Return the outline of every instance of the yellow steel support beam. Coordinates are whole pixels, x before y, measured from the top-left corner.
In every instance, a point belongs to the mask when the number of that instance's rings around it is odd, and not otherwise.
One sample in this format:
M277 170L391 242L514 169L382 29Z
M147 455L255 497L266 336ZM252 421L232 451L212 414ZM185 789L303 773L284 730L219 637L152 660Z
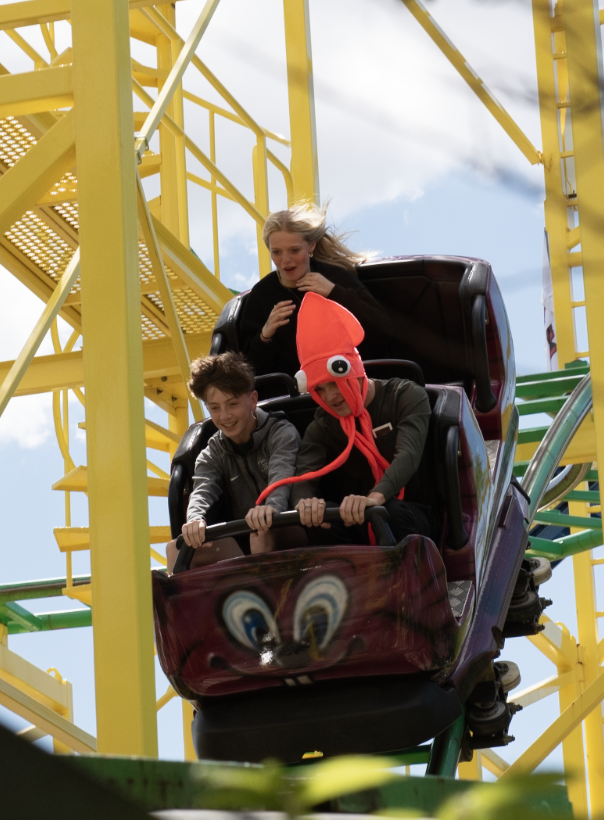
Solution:
M188 761L196 761L197 757L192 738L192 726L194 715L193 705L188 701L182 699L183 736L184 742L184 758Z
M76 251L47 304L21 352L17 358L0 386L0 414L1 416L34 357L36 352L43 340L60 310L63 303L79 274L79 251Z
M73 128L73 116L70 112L58 121L16 164L0 177L0 235L4 234L23 214L27 209L35 204L52 186L58 180L75 165L75 146Z
M158 242L140 178L137 173L138 212L139 219L151 261L153 271L160 293L167 322L183 382L186 384L190 376L190 366L191 360L177 314L169 284L164 267ZM189 400L195 421L199 421L204 417L199 400L191 395Z
M169 76L159 94L136 141L135 145L139 158L148 149L150 140L166 111L173 94L180 83L183 75L191 60L199 43L209 24L220 0L207 0L205 5L182 50L175 61Z
M79 465L73 469L52 485L53 490L81 492L89 493L89 485L88 470L86 466ZM148 495L152 496L167 497L168 493L168 479L146 476L146 483Z
M559 698L560 712L563 713L581 695L583 678L582 666L579 661L578 647L575 639L563 624L555 624L546 616L542 616L541 621L545 627L543 632L529 639L540 650L556 665L558 673ZM578 816L587 816L588 812L587 794L584 761L582 725L578 725L562 739L562 751L565 771L573 775L566 780L569 797ZM523 703L520 696L517 702Z
M574 677L572 672L567 672L550 677L516 693L508 700L523 707L528 706L559 691L571 683L574 683Z
M189 242L188 207L185 140L184 135L184 112L182 83L179 83L173 92L165 111L183 130L183 136L172 133L167 125L160 122L159 127L160 148L162 159L160 171L161 193L161 220L188 248ZM161 32L157 38L157 64L163 75L158 81L158 87L163 94L171 71L179 55L180 39L167 37ZM175 23L175 10L173 6L162 6L171 21ZM148 115L142 127L144 128Z
M579 724L562 739L562 749L564 768L567 775L566 782L569 798L572 803L575 817L588 817L588 799L585 772L583 727ZM572 673L573 681L567 686L560 689L559 696L560 713L564 713L580 694L580 689L575 668Z
M21 2L16 2L0 6L0 30L3 30L36 25L71 18L71 0L21 0ZM130 0L129 9L136 9L156 5L157 0Z
M551 662L557 666L559 672L573 668L576 661L576 643L565 628L553 623L547 616L541 616L540 623L544 626L544 630L536 635L529 637L529 641L545 655Z
M97 751L97 745L94 737L78 727L66 718L39 702L33 697L23 692L16 686L0 678L0 704L14 713L34 724L46 734L50 735L73 750L80 753L89 753Z
M58 547L61 552L66 552L85 551L90 549L90 531L88 527L57 527L53 531ZM171 538L170 529L168 526L151 526L149 529L149 544L160 544L168 542Z
M0 263L24 285L45 303L51 296L54 289L52 280L47 276L45 281L37 275L35 265L25 255L15 251L15 249L8 240L0 236ZM69 296L65 302L59 315L74 328L81 329L81 317L78 311L69 305Z
M20 691L24 695L43 707L57 714L62 719L66 719L73 735L73 704L72 687L70 683L62 678L58 672L53 669L45 672L9 650L5 643L0 643L0 679ZM72 744L64 744L56 734L53 738L53 745L55 753L70 753ZM26 736L32 741L38 738L31 735L45 736L46 732L36 727L30 727L30 731ZM4 696L8 694L5 689Z
M601 267L604 256L604 238L602 234L604 183L603 69L601 47L600 14L598 3L593 0L566 0L556 6L554 42L559 113L559 138L568 205L574 205L567 223L565 240L568 251L580 242L582 250L566 254L568 266L582 266L594 403L595 461L601 464L604 457L604 340L602 336L600 316L604 305L604 289L601 279ZM582 697L602 683L603 674L598 655L599 640L597 622L597 609L591 551L573 558L578 635L575 691L583 692ZM602 707L600 703L585 714L582 736L577 726L573 749L564 748L565 767L581 766L576 780L583 786L577 802L580 810L587 814L587 791L589 795L589 811L592 816L604 815L604 741L602 727ZM588 511L584 504L571 503L571 514L585 515ZM560 692L561 708L573 694L570 687ZM562 307L564 319L573 307L571 295ZM587 790L583 761L583 738L587 773ZM578 214L579 224L574 224Z
M219 314L224 306L233 296L232 292L215 277L193 253L179 241L177 237L164 226L161 221L153 217L153 224L165 263L178 275L180 279L207 303L210 308Z
M170 700L171 700L178 695L171 685L169 686L165 694L156 701L156 710L158 711L164 707Z
M604 257L604 233L602 229L604 194L604 131L602 119L602 84L604 77L602 62L598 4L592 0L565 0L564 13L569 81L572 104L572 132L577 190L580 200L581 247L592 382L597 462L604 465L604 335L601 331L601 318L604 313L604 285L601 274Z
M256 221L264 224L265 218L247 199L215 164L193 141L184 131L169 115L165 114L162 121L175 136L183 136L187 150L206 168L247 212ZM153 99L134 78L132 83L134 91L140 99L150 106L153 104Z
M267 154L266 137L262 134L257 136L257 142L253 150L253 172L255 195L255 204L259 212L268 216L269 210L269 198L267 168ZM263 225L256 223L259 270L260 278L271 272L272 268L270 253L262 238L263 232Z
M7 30L6 33L9 38L19 46L23 52L33 60L35 69L40 69L48 67L48 63L38 53L17 31Z
M92 582L95 605L93 615L98 749L103 753L157 756L157 747L151 593L149 559L143 391L143 369L137 235L136 170L131 144L133 120L128 8L126 0L72 0L72 16L80 229L82 261L82 312L85 329L85 380L87 407L87 443Z
M460 762L458 766L458 776L460 780L482 781L482 750L475 750L471 761L465 762Z
M318 203L320 198L314 96L309 10L308 0L283 0L288 85L291 143L291 174L293 181L294 201L307 200Z
M0 117L15 116L54 110L71 106L73 102L72 71L71 66L61 66L30 72L15 74L6 74L0 77Z
M18 396L37 394L65 388L70 389L84 386L84 371L82 350L73 352L34 357L13 395ZM146 380L166 376L173 376L180 372L171 340L163 339L143 343L144 376ZM193 359L208 354L210 343L210 332L198 334L187 334L187 343ZM14 361L0 362L0 383L2 383L13 366Z
M145 429L146 447L165 452L169 452L177 446L180 441L181 437L158 424L145 418ZM81 429L86 429L86 422L80 422L77 426Z
M592 566L592 550L573 556L573 569L577 618L578 658L581 668L582 677L581 686L587 686L596 681L603 671L598 658L598 627L595 582ZM591 816L596 817L604 816L604 742L602 708L600 704L584 720L583 731L584 735ZM586 515L586 505L582 503L571 503L569 505L569 515Z
M572 309L571 279L569 267L570 263L566 239L568 230L568 220L567 209L573 202L567 199L563 186L561 167L560 146L561 138L559 126L560 118L566 118L565 112L557 110L557 100L566 100L568 96L567 71L561 60L557 61L558 79L553 54L556 45L551 42L554 37L562 48L563 31L552 36L552 19L550 15L550 0L533 0L533 14L538 87L543 153L544 176L546 196L544 206L546 227L548 235L556 327L556 337L559 368L576 359L576 347Z
M28 695L36 699L40 703L48 708L68 718L72 711L72 688L70 683L58 679L39 668L10 650L7 646L0 643L0 678L15 686Z
M491 749L483 749L481 753L482 764L486 769L497 777L500 777L503 772L508 768L508 763L504 760L495 752Z
M288 207L291 207L295 203L293 181L290 171L285 164L278 159L270 150L267 150L267 159L281 172L283 176L287 194Z
M604 676L601 675L577 697L533 744L501 775L501 779L509 778L522 773L528 773L534 770L585 718L590 712L600 704L604 696Z
M457 71L525 156L531 164L537 164L541 162L541 154L532 144L513 119L483 82L443 31L434 20L419 0L402 0L409 10Z
M70 0L27 0L23 2L16 2L0 6L0 30L36 25L68 18L70 14Z

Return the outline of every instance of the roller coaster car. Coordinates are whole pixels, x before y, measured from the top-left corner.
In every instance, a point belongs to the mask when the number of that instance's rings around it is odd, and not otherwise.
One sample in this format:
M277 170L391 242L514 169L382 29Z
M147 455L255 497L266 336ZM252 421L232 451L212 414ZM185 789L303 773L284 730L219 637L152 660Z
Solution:
M511 475L519 420L513 403L515 380L513 349L505 307L489 264L480 260L455 257L395 257L362 265L358 276L388 312L393 325L390 359L364 363L370 377L406 376L422 384L425 373L432 414L427 443L419 469L406 489L406 499L431 505L441 516L438 540L413 535L396 544L379 507L371 511L378 545L303 548L236 558L170 576L153 572L156 637L160 665L178 693L195 704L194 741L200 758L260 761L270 756L292 762L317 749L326 755L401 750L438 736L467 708L473 748L505 744L511 715L496 659L502 646L506 618L527 545L527 498ZM209 419L190 428L175 454L169 494L173 538L181 532L196 458L215 428ZM259 384L282 381L290 394L261 402L265 411L285 413L302 435L317 408L308 394L298 395L293 380L282 374L258 378ZM226 304L214 332L212 352L238 348L238 321L247 294L241 294ZM211 538L249 531L243 521L211 527ZM276 515L276 526L291 523L297 512Z

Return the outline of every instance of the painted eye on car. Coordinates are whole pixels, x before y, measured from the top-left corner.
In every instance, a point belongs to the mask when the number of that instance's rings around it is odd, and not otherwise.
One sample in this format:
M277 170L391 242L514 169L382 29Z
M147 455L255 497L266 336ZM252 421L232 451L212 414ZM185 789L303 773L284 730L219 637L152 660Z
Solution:
M294 641L303 642L322 650L328 645L341 622L347 608L348 594L346 587L340 578L334 575L323 575L310 582L301 592L295 607L294 618Z
M328 358L326 365L328 372L333 376L339 378L347 376L351 370L351 365L347 358L341 355L336 355Z
M254 593L244 590L232 593L223 604L223 615L224 621L231 635L242 645L252 650L261 651L279 642L279 635L275 619L273 614L264 600Z

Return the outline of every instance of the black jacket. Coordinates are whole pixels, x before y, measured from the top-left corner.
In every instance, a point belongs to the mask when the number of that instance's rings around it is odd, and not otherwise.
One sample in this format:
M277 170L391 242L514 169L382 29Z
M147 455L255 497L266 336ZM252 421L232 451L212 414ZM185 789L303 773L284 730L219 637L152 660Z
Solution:
M344 497L351 494L366 495L373 491L381 492L387 501L396 496L410 481L419 467L427 436L431 412L429 400L425 389L410 381L395 378L387 380L374 380L375 395L368 408L374 430L378 429L376 441L378 450L390 464L380 481L376 484L367 460L355 446L343 466L321 478L292 484L290 507L294 508L302 498L322 497L330 501L340 503ZM345 448L347 439L339 420L319 407L304 435L296 463L296 476L318 470L335 459Z
M284 287L280 282L276 271L273 271L253 287L245 302L240 328L241 349L252 363L257 375L278 372L294 375L300 368L296 345L297 315L304 293ZM347 308L359 321L365 330L365 339L358 348L363 360L387 358L390 321L385 311L358 279L341 267L317 261L313 258L311 262L311 271L320 273L336 285L328 298ZM260 333L276 303L292 299L297 307L288 324L278 329L269 344L260 340Z

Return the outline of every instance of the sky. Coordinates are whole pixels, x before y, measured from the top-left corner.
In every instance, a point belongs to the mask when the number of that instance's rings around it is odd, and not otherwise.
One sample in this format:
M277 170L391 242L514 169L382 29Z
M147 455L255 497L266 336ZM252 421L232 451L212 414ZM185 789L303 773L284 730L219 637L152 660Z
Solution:
M519 374L545 370L541 292L544 217L542 170L531 165L470 91L399 0L310 0L310 8L321 197L329 204L330 221L341 231L351 231L350 246L382 255L443 253L480 257L490 261L502 290L512 329ZM64 558L56 547L51 528L64 525L63 496L49 488L63 473L63 462L54 438L50 395L14 399L0 420L0 473L2 568L0 583L65 575ZM531 15L529 0L431 0L427 8L536 146L541 147ZM222 0L197 52L256 120L276 133L289 134L282 5L278 0ZM75 723L95 735L91 628L11 637L9 647L43 669L55 667L74 684ZM255 226L241 209L226 201L220 202L221 277L227 285L240 291L257 280ZM15 358L42 308L42 303L0 267L0 361ZM217 128L217 164L252 198L251 138L239 125L222 121ZM511 726L517 741L500 754L511 763L558 714L554 695L518 715ZM576 634L572 566L564 561L543 593L555 600L548 614ZM209 207L207 195L191 184L189 188L191 247L213 269L211 233L207 226ZM553 674L555 669L523 638L506 644L504 657L520 664L524 687ZM175 699L159 713L160 756L178 758L183 754L178 703ZM85 433L76 426L84 412L75 398L69 401L72 454L76 464L86 464ZM185 109L187 132L207 152L207 119L189 102ZM11 41L0 32L0 60L12 71L31 70L31 61L19 55ZM202 8L200 0L177 3L177 28L186 37ZM184 87L217 103L220 99L192 69L187 70ZM285 206L285 189L277 173L270 173L270 204L273 211ZM87 524L86 498L72 493L74 526ZM167 524L165 499L150 500L150 523ZM132 56L149 65L154 58L152 48L135 42ZM70 601L51 599L31 608L35 611L70 608ZM75 573L88 571L88 553L75 553ZM45 54L40 32L23 30L23 34ZM18 729L25 723L1 709L0 720ZM147 402L148 417L165 424L165 414ZM144 182L148 198L158 195L157 180L150 177ZM57 24L57 37L67 46L68 24ZM544 766L562 768L559 749ZM272 142L273 153L287 160L287 148ZM158 697L168 684L157 666ZM165 470L169 461L154 452L152 458ZM39 353L53 352L48 338ZM62 341L69 333L62 322Z

